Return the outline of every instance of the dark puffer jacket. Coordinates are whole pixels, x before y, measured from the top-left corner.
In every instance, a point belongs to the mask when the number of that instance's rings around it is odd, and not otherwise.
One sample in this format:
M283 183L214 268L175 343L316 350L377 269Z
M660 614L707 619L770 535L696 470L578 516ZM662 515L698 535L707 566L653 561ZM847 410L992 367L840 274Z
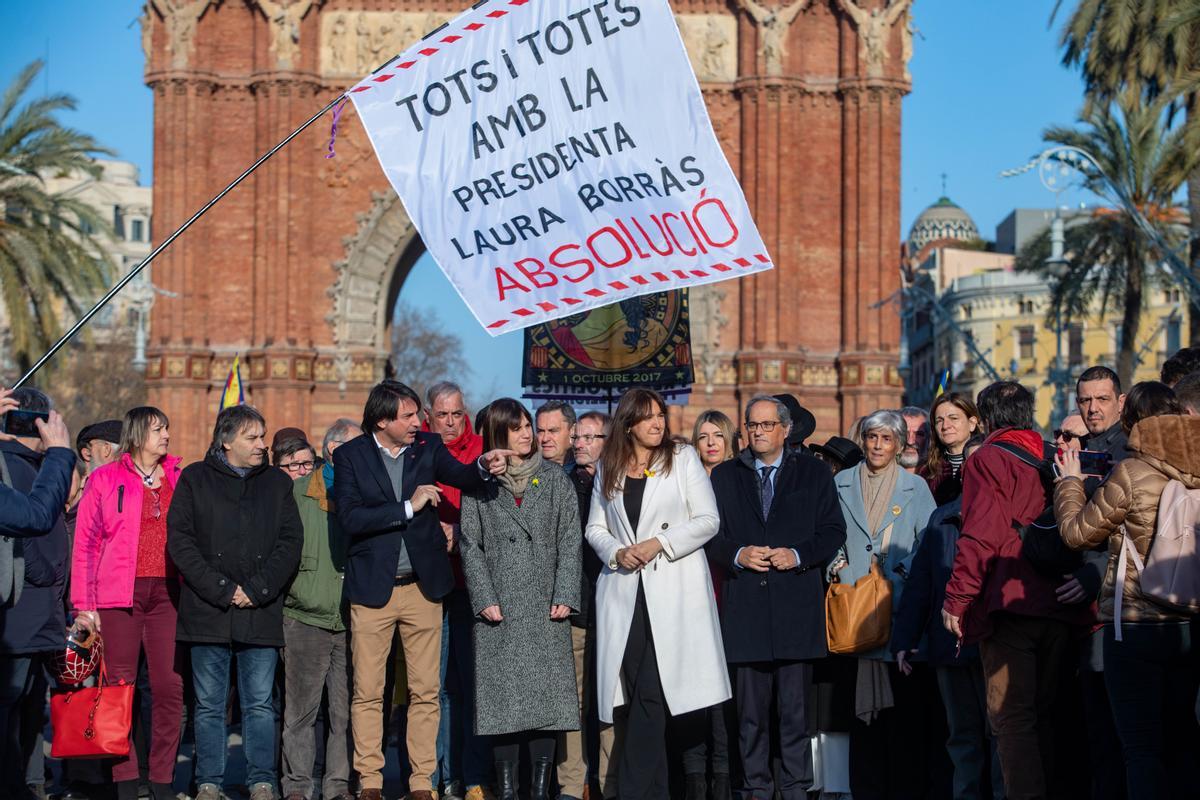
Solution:
M235 643L265 646L283 646L282 613L289 584L298 567L304 536L290 478L281 470L264 465L254 468L243 479L216 455L184 468L175 490L168 516L168 552L185 582L180 597L177 637L182 643ZM230 605L237 586L241 586L254 605L243 609Z

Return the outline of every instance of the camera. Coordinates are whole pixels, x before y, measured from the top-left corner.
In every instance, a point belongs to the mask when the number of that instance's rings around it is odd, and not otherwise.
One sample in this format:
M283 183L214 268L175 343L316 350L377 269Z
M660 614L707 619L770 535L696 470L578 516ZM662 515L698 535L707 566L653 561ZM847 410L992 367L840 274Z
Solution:
M16 409L8 412L5 416L3 432L12 436L39 438L40 434L35 421L39 419L48 422L50 412L21 409Z

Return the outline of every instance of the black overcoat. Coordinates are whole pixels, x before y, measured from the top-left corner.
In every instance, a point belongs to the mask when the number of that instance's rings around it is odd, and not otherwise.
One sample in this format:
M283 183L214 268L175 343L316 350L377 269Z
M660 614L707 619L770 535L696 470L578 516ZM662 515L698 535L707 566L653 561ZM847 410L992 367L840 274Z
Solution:
M454 579L446 549L446 541L435 506L430 502L408 521L403 502L410 501L418 486L442 483L466 492L479 488L487 481L476 462L461 464L444 445L440 435L419 431L413 444L405 450L402 496L397 498L374 437L369 433L351 440L334 450L334 496L339 522L351 539L345 575L345 593L351 603L379 609L387 604L392 595L402 539L422 591L430 600L440 600L454 589Z
M722 634L729 663L744 663L815 659L827 656L824 608L825 586L823 577L826 566L846 540L845 524L828 466L804 452L786 452L775 482L774 498L768 517L764 520L761 505L760 477L754 468L754 455L748 448L735 458L716 466L711 476L720 516L719 532L705 547L722 580ZM734 567L736 553L743 546L789 547L797 551L801 560L798 569L760 573Z
M282 613L289 584L298 567L304 535L290 477L280 469L263 464L241 477L219 458L212 455L183 469L173 494L168 515L168 553L183 579L179 602L177 638L180 642L217 644L228 643L278 647L283 645ZM254 605L244 609L230 604L239 585Z

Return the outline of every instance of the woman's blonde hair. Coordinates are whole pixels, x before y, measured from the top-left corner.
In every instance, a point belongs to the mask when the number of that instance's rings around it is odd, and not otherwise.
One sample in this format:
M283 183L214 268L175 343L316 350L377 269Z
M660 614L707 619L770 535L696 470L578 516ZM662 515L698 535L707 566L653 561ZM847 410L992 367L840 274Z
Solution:
M700 428L705 424L713 424L718 428L724 437L725 445L725 454L721 461L732 459L735 455L734 426L731 419L720 410L710 409L700 414L695 422L691 442L693 446L699 451Z

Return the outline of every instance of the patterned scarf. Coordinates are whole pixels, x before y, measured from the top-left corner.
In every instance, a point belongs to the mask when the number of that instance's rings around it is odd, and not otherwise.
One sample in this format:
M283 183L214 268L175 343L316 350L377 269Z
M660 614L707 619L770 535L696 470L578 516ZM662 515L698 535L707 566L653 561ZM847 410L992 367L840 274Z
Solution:
M506 472L496 477L499 483L511 492L514 498L521 499L526 490L532 477L542 465L543 459L539 451L535 448L534 453L524 461L509 457Z

